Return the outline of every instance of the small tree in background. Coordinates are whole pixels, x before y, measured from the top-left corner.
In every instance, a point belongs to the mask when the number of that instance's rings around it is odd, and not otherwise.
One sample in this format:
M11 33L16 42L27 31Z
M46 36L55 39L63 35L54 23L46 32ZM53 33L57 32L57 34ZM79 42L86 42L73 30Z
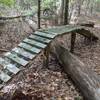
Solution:
M38 29L40 29L40 21L41 9L41 0L38 0Z
M69 7L69 0L65 0L64 3L65 4L64 8L65 6L64 11L64 25L68 24L68 18L69 12L68 14L69 10L68 11Z

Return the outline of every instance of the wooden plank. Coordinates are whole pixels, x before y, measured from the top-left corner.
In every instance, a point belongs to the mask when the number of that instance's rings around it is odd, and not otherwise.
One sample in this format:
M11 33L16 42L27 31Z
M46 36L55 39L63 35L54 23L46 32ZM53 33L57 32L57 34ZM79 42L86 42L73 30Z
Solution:
M20 43L18 46L23 48L33 53L38 53L42 50L35 47L29 45L25 43Z
M79 26L60 26L58 27L47 29L40 30L43 32L50 33L48 34L53 34L57 35L71 32L78 29L79 29L83 28Z
M34 35L30 35L29 38L42 42L47 44L48 43L52 40L45 38L38 36Z
M52 28L40 29L38 30L41 31L53 31L58 32L55 30L65 29L65 28L69 29L75 27L75 25L65 25L61 26L57 26ZM56 33L55 32L55 34L56 34Z
M57 29L53 30L55 29L51 30L48 30L43 32L53 33L57 33L57 35L70 32L76 29L77 28L70 28L72 29L66 28L59 28Z
M51 39L53 39L56 35L51 34L42 32L36 31L34 34L45 37Z
M57 26L57 27L46 29L41 30L42 32L46 32L46 33L58 35L58 34L62 33L62 30L67 28L68 30L69 28L65 26Z
M20 70L20 69L16 67L16 66L12 64L9 64L5 66L6 68L4 69L7 69L11 72L15 74L17 74Z
M48 46L42 43L38 42L37 41L26 38L26 39L23 40L23 42L28 43L34 46L35 46L42 48L46 48L44 47Z
M2 71L0 71L0 79L4 82L6 82L10 80L11 78L11 77L7 75L7 74Z
M0 65L4 67L4 69L6 69L15 74L16 74L21 70L15 66L15 65L8 62L4 59L2 58L0 58Z
M19 48L18 47L11 50L23 56L24 57L31 59L33 59L36 55L35 54L31 54L30 52L23 50L25 49Z
M5 56L19 64L23 66L26 66L28 63L29 62L19 57L18 56L16 53L11 53L9 52L5 54Z
M48 30L39 30L39 32L41 32L52 35L56 35L54 36L58 35L59 31L57 34L57 29L55 32L51 30L52 31Z

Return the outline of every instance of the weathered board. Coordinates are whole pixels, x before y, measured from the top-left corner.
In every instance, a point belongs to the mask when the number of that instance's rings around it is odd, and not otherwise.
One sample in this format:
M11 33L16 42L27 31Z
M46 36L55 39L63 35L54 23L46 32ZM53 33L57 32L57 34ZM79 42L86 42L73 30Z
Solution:
M5 56L19 64L23 66L26 66L28 63L29 62L19 57L18 56L16 53L11 53L9 52L5 54Z
M43 43L49 44L48 43L52 40L45 38L35 35L30 35L29 38L39 41Z
M39 31L44 32L45 32L49 34L53 34L57 35L70 32L74 31L78 29L81 29L83 27L81 26L75 26L71 25L73 26L61 26L54 28L47 29L41 30Z
M24 49L17 47L11 50L19 54L20 55L21 55L26 58L33 59L36 55L24 50Z
M38 53L42 50L37 48L32 46L25 43L20 43L18 46L23 48L33 53Z
M26 38L26 39L23 40L23 42L30 44L34 46L35 46L42 48L46 48L44 47L48 46L42 43L38 42L37 41Z
M15 65L8 62L4 59L2 58L0 58L0 65L4 67L4 69L7 69L11 72L15 74L16 74L21 70L15 66Z
M5 66L6 68L4 69L7 69L11 72L15 74L16 74L21 70L14 65L15 64L9 64Z
M7 75L7 74L2 71L0 71L0 79L4 82L6 82L10 80L11 78L11 77Z
M45 33L37 31L33 34L37 35L51 39L53 39L56 35L51 34L47 33L43 32Z

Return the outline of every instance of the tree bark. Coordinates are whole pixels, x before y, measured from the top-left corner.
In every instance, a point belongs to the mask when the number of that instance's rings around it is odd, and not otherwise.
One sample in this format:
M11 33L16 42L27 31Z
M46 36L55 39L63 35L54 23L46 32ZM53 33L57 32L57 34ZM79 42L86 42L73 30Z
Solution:
M76 33L71 33L71 47L70 52L73 53L74 52L75 42L76 37Z
M87 22L85 23L81 23L77 24L82 26L94 28L94 25L96 25L92 22Z
M69 76L80 90L83 95L85 100L100 100L100 79L91 69L87 68L87 66L76 57L72 54L66 49L60 45L56 44L55 47L55 49L56 55L60 63L64 69L65 73L67 73Z
M69 9L68 11L69 7L69 0L65 0L65 5L64 18L64 25L67 25L68 23L68 13Z
M41 0L38 0L38 29L40 29L40 19L41 7Z
M76 30L76 33L80 33L79 34L84 36L90 40L94 40L95 41L99 39L100 37L100 36L95 33L92 33L88 30L84 28Z
M61 17L60 21L61 19L61 25L65 24L64 23L64 0L62 0L61 5L61 14L60 19Z

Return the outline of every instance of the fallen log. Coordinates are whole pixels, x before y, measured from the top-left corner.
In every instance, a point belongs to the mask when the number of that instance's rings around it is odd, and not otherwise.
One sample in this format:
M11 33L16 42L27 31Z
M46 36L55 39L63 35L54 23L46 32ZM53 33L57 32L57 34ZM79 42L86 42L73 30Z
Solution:
M14 19L23 18L31 16L33 17L36 13L35 11L34 13L23 15L11 16L0 16L0 20L10 20Z
M85 23L81 23L77 24L79 25L87 27L91 27L94 28L95 23L93 22L87 22Z
M76 33L80 33L78 34L82 35L90 40L98 40L99 38L95 33L91 33L90 31L84 28L76 30Z
M74 51L74 49L76 37L77 34L75 33L77 33L84 36L86 40L87 38L91 43L91 41L95 41L96 42L99 38L100 37L96 35L98 34L92 33L88 30L84 28L86 27L83 27L83 28L75 30L75 31L71 33L71 49L70 50L72 54Z
M100 100L100 79L91 69L87 68L87 66L76 57L72 54L66 49L60 45L56 44L55 47L55 53L58 59L60 64L61 64L64 69L65 73L69 74L68 75L76 85L79 89L83 95L84 99L87 100Z

